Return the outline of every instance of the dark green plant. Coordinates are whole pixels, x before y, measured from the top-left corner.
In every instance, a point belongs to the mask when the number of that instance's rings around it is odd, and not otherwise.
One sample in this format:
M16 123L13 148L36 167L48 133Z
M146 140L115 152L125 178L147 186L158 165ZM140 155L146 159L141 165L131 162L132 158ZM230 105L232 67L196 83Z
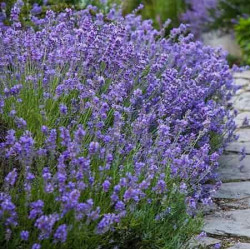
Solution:
M211 28L216 29L222 29L227 32L228 31L232 29L239 18L245 15L246 15L250 14L250 1L248 0L219 0L218 2L218 6L216 10L211 10L211 15L216 18L215 19L210 25Z
M237 41L241 48L242 49L243 59L245 63L250 64L250 18L246 19L242 18L238 21L240 22L236 25L235 26L235 30Z
M156 28L160 28L164 22L168 19L172 19L171 27L175 27L179 25L180 23L180 18L179 20L180 14L184 12L185 8L185 1L183 0L125 0L124 3L123 9L125 14L129 13L130 12L134 9L141 3L145 6L144 7L140 12L140 13L144 19L152 19Z
M238 65L239 67L242 63L242 59L240 57L230 54L228 54L227 59L228 63L230 67L233 67L233 65Z

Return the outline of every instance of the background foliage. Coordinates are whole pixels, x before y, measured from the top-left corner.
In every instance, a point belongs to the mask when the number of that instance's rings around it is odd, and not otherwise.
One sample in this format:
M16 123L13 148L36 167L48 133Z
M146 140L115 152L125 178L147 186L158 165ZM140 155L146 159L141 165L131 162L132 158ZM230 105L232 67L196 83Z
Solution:
M146 19L152 19L156 28L160 28L167 19L171 19L172 23L171 22L170 28L172 27L176 27L181 23L180 18L181 12L182 14L185 9L185 1L181 0L126 0L128 1L124 1L124 13L126 14L130 12L134 9L141 3L145 6L143 10L139 12L145 20Z
M145 5L142 11L137 12L145 19L149 19L153 20L154 26L159 29L167 19L171 19L171 25L168 27L170 28L179 26L180 22L180 17L181 13L185 10L185 0L123 0L108 0L104 1L100 0L46 0L46 6L55 11L59 12L68 7L74 8L78 9L83 8L90 4L95 5L105 13L115 4L118 6L122 6L124 16L135 9L141 4ZM45 5L43 5L44 1L42 0L24 0L25 6L22 11L22 16L27 16L34 3L36 3L41 6L44 6L42 13L44 14L46 9ZM7 13L9 17L11 7L15 4L15 0L0 0L0 3L4 1L7 5Z
M235 30L237 41L240 46L242 50L244 63L250 65L250 18L244 19L245 18L241 18L239 21L239 23L235 25Z
M212 10L211 10L210 14L214 17L214 21L210 23L210 28L213 29L218 29L222 30L226 32L232 31L233 28L240 18L250 14L250 1L246 0L218 0L217 10L219 11L219 15L215 15L214 11Z

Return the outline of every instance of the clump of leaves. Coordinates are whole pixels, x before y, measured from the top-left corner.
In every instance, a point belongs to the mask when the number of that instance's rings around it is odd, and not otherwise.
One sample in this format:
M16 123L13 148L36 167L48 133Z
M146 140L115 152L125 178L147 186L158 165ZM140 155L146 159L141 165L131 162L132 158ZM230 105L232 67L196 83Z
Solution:
M243 61L248 64L250 64L250 18L246 19L242 18L238 21L240 22L235 26L236 39L242 50L243 57Z

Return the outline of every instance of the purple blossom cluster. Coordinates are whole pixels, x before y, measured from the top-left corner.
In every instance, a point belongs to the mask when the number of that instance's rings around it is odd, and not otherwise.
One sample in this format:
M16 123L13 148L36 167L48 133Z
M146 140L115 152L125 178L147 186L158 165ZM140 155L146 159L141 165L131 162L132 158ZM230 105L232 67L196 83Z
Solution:
M201 33L202 32L206 31L207 26L212 22L214 21L214 18L212 17L210 12L211 10L215 12L214 14L219 15L219 10L216 8L218 3L218 0L185 0L187 7L187 11L183 14L182 15L182 20L187 23L190 24L190 29L192 32L196 37L200 37Z
M164 32L155 30L150 20L142 21L141 17L131 13L125 17L112 9L105 18L94 6L76 12L69 9L57 15L52 11L47 11L46 16L40 19L32 15L33 26L29 27L21 27L16 15L19 11L20 2L13 8L13 22L11 26L0 28L0 92L1 116L10 122L11 129L7 132L4 142L0 143L1 160L10 164L15 159L19 164L4 177L3 190L0 194L0 216L2 231L8 232L15 227L21 227L18 236L23 243L31 237L33 241L29 247L38 248L49 238L55 244L64 244L74 227L85 227L99 235L112 231L130 214L144 204L149 204L156 200L164 200L173 189L185 194L188 212L196 208L197 202L210 203L210 197L219 184L214 173L224 146L234 138L235 125L233 121L234 114L230 109L230 99L234 91L233 79L223 51L204 46L201 42L193 42L193 34L186 35L186 25L172 30L168 39L161 36ZM24 112L20 111L32 97L38 101L32 102L33 108ZM171 203L155 218L164 218L171 210ZM18 224L22 216L30 223ZM32 110L39 110L38 114L29 116ZM25 203L27 214L20 212ZM221 140L214 143L215 136Z

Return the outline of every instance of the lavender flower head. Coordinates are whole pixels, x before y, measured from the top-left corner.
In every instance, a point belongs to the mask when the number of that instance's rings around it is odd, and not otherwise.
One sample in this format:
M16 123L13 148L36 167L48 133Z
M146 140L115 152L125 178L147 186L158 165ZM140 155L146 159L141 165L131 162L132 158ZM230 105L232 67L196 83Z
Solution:
M23 241L27 241L29 237L29 231L21 231L20 236Z
M31 10L31 14L34 15L39 15L40 14L42 10L41 6L39 6L36 2L33 6L33 8Z
M66 241L67 237L67 228L66 224L62 224L64 225L60 225L57 229L54 235L54 240L55 242L59 242L64 243Z
M104 192L108 192L109 189L111 184L108 180L105 180L102 185L103 187Z
M14 167L13 171L10 172L5 178L5 183L8 185L13 186L15 184L17 177L16 167L15 169Z
M32 245L32 249L41 249L41 245L39 243L35 243Z

